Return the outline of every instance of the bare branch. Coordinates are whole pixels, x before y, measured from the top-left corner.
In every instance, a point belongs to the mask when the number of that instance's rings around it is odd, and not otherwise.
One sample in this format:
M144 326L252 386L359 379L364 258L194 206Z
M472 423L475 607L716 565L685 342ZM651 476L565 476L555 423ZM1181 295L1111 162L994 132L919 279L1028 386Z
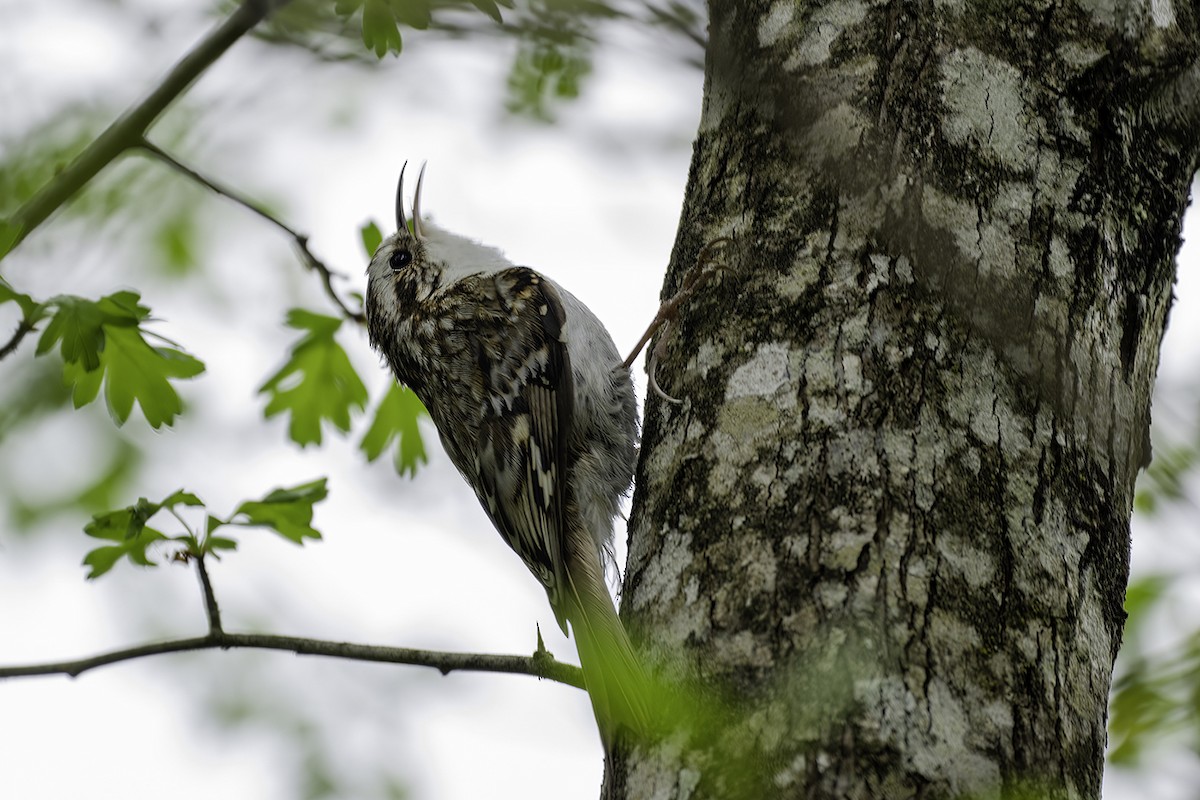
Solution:
M525 674L584 689L581 669L572 665L559 662L543 649L533 656L457 653L377 646L263 634L239 634L214 631L205 636L174 640L112 651L77 660L0 668L0 679L31 676L63 674L73 677L98 667L161 654L212 649L246 648L287 651L302 655L313 655L361 661L415 665L435 668L444 674L460 671Z
M7 251L14 249L52 214L110 163L127 150L139 145L146 131L169 106L179 96L231 46L275 9L286 4L289 0L243 0L239 7L186 54L144 100L128 109L78 155L73 161L46 184L7 221L13 229Z
M291 237L304 264L319 274L326 293L346 318L360 324L366 322L362 311L354 311L349 308L333 288L332 281L334 273L312 253L308 246L308 236L299 232L276 217L260 205L238 192L205 176L182 162L143 137L137 144L142 150L173 169L217 194L227 198L273 225Z

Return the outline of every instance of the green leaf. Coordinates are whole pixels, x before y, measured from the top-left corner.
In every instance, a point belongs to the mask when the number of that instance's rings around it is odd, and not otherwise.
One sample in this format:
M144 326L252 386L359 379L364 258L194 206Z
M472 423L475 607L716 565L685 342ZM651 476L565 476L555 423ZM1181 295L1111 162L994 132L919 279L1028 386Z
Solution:
M18 225L7 220L0 219L0 260L7 256L13 248L21 233L21 227Z
M395 19L401 23L418 30L425 30L431 25L431 10L429 0L391 0L391 6Z
M91 402L98 396L103 379L108 410L119 426L127 420L136 401L152 428L170 425L182 410L182 404L170 381L195 377L205 369L203 363L178 349L148 345L140 324L150 319L150 309L142 305L137 292L121 291L94 301L68 295L57 296L44 305L56 309L38 342L37 353L43 355L58 345L64 362L64 380L73 390L73 401L76 408Z
M336 0L334 9L336 14L347 17L352 14L363 4L363 0Z
M52 299L46 304L57 309L41 335L36 351L38 355L46 354L58 343L64 363L71 365L81 363L86 371L96 370L100 365L100 355L105 343L105 326L136 325L138 318L120 314L109 318L98 302L64 294Z
M183 544L190 555L203 555L235 550L238 544L233 537L212 535L219 528L226 525L269 527L290 540L301 544L305 538L320 539L320 535L311 525L314 504L327 496L326 479L321 479L298 487L274 490L260 500L243 502L228 521L206 514L206 530L201 542L185 524L183 534L170 536L148 526L149 521L162 510L172 511L178 506L203 507L203 501L194 494L183 490L177 490L158 503L141 498L132 506L96 515L84 529L87 535L110 543L89 552L82 562L91 569L86 577L93 579L105 574L123 558L143 566L155 566L146 549L157 541L169 540Z
M302 446L322 442L322 422L327 420L343 432L349 431L352 409L362 410L368 398L367 391L345 352L334 337L341 324L341 319L317 314L300 309L293 309L288 313L287 326L308 332L291 350L288 361L260 387L259 392L271 396L263 414L268 418L285 411L290 413L288 433L291 439Z
M161 502L162 507L171 508L177 505L183 505L191 507L201 507L205 505L197 496L189 492L182 490L177 490Z
M127 558L132 562L144 566L157 566L148 557L145 551L150 544L166 538L162 533L150 528L144 528L137 536L118 545L107 546L94 549L85 555L82 563L91 569L86 576L87 579L95 579L111 570L122 557Z
M107 370L105 385L105 398L110 412L119 426L126 421L136 400L150 426L157 429L163 425L171 425L182 409L182 402L169 381L194 377L204 371L203 363L189 355L173 348L152 347L146 343L138 329L117 329L108 331L104 360Z
M30 324L34 323L46 314L44 308L29 295L18 292L5 280L0 276L0 304L15 302L21 310L26 322Z
M402 48L402 41L396 22L396 18L387 0L365 0L363 7L362 22L362 33L363 41L367 48L374 51L380 60L390 51L399 54Z
M488 15L497 23L502 23L503 21L499 8L494 0L471 0L472 4L481 11Z
M146 547L167 537L157 530L147 527L147 522L165 505L161 503L152 503L140 497L136 504L123 509L93 516L92 520L84 529L85 533L92 537L118 543L92 550L85 556L83 564L92 568L86 578L95 579L107 572L123 557L141 566L155 566L146 553Z
M373 221L369 221L360 229L360 233L364 249L368 258L372 257L382 242L383 236L377 224Z
M252 527L266 527L274 530L289 540L301 545L306 538L321 539L321 534L312 527L313 505L328 496L325 478L291 488L274 490L259 501L248 501L241 504L228 524L234 524ZM240 516L246 520L236 520Z
M98 368L88 372L81 363L64 363L63 372L64 384L72 388L72 400L74 408L78 409L94 401L99 394L104 373L103 369Z
M215 552L219 550L235 550L237 547L237 542L232 539L224 537L209 537L206 542L206 549L211 552Z
M369 461L375 461L392 442L396 441L394 464L398 474L414 476L420 464L426 463L428 459L418 426L418 421L422 415L427 416L427 411L412 390L398 384L393 384L376 409L374 420L360 443L360 447Z

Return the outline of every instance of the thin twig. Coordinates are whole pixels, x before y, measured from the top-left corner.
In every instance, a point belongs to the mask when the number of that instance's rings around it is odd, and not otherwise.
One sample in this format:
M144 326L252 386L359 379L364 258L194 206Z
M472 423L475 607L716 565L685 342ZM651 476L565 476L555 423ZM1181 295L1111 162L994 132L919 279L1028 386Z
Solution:
M0 360L6 357L16 350L26 335L35 330L36 324L31 322L26 319L22 319L19 324L12 337L0 349Z
M223 633L219 609L205 563L204 554L195 556L197 570L201 585L209 627L210 635L219 635Z
M112 651L77 660L8 667L0 667L0 679L31 676L63 674L73 677L98 667L161 654L211 649L245 648L287 651L302 655L313 655L371 662L405 664L435 668L444 674L456 671L470 671L529 675L584 689L582 673L578 667L557 661L544 651L532 656L444 652L357 644L278 635L225 633L217 631L205 636L173 640Z
M301 258L306 266L319 274L325 291L346 318L360 324L366 322L362 311L352 311L339 296L332 285L334 273L312 253L308 246L308 236L299 232L273 215L259 204L227 186L220 184L181 162L175 157L143 137L138 145L142 150L173 169L217 194L223 196L253 213L282 231L292 239Z
M181 59L145 99L128 109L95 139L70 163L15 212L8 222L14 230L7 251L11 251L69 199L126 150L138 146L144 134L159 116L238 40L274 10L286 4L289 0L244 0L237 9L206 36Z

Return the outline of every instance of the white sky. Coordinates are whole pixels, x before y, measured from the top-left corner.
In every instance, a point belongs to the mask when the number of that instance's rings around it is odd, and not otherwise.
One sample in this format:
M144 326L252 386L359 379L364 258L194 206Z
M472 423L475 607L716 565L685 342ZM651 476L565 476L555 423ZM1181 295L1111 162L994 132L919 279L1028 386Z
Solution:
M368 217L390 228L395 175L402 161L429 159L424 206L442 225L503 248L514 261L546 271L591 305L625 350L652 316L675 231L699 107L701 75L637 40L602 50L582 102L565 110L563 125L542 127L505 118L501 98L511 45L435 42L407 32L405 56L378 73L263 54L263 44L242 42L188 95L198 115L179 155L222 180L275 204L292 225L311 234L313 250L361 290L365 263L356 231ZM218 198L202 198L210 237L201 258L211 279L169 280L138 264L129 236L115 220L98 233L65 220L53 222L4 265L4 275L40 297L63 291L92 296L132 284L165 323L159 329L206 361L208 373L184 388L192 411L174 430L151 435L137 418L121 434L152 445L129 501L188 487L220 513L271 488L329 476L332 496L317 511L325 541L299 549L265 532L244 532L240 551L211 570L227 627L372 643L487 652L530 653L538 622L553 653L573 661L573 647L559 634L542 591L502 542L427 430L433 460L416 481L399 480L386 464L364 465L349 440L302 452L286 443L281 417L263 426L256 388L278 365L293 336L280 325L292 305L333 313L280 235ZM382 762L418 798L595 798L603 764L585 695L525 677L465 675L258 653L204 653L108 667L73 680L54 678L0 682L0 796L33 800L76 798L295 798L305 734L332 748L333 767L362 798L385 797L366 768ZM123 564L99 582L85 582L78 562L89 546L77 517L59 516L28 537L16 536L0 507L0 664L70 658L146 640L202 633L203 615L194 577L181 567L139 570ZM52 115L64 100L120 97L119 107L140 96L209 25L187 0L141 0L132 6L158 10L164 23L155 33L125 28L106 3L84 0L37 4L0 1L0 132ZM0 476L26 498L66 496L87 482L90 462L107 451L102 404L58 416L2 442ZM1199 339L1195 270L1184 269L1162 372L1191 375ZM279 739L253 724L232 730L212 724L213 710L240 703L270 708L304 735ZM348 330L341 340L377 395L388 379L360 334ZM1109 779L1110 798L1143 796L1145 777ZM1156 797L1183 797L1197 770L1185 775ZM341 109L345 122L331 126L329 107Z

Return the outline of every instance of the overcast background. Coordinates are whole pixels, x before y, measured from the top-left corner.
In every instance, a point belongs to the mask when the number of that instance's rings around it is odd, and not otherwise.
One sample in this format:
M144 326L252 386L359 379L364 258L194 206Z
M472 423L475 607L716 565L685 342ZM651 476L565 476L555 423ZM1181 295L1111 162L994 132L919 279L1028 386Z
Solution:
M386 459L368 466L354 447L365 426L303 451L286 441L284 417L263 424L257 388L281 363L296 334L281 325L293 305L334 314L313 276L303 272L285 237L242 210L151 164L134 174L128 163L106 173L84 201L129 183L155 207L176 202L199 219L198 267L180 277L163 268L134 218L62 216L40 230L3 264L3 275L38 298L66 292L92 297L129 286L141 291L164 333L206 362L207 373L181 387L189 409L172 430L152 433L137 413L115 434L102 403L49 415L0 439L0 665L70 658L154 639L201 634L206 625L194 575L182 566L140 570L123 563L96 583L84 581L85 512L55 505L76 495L133 442L145 452L117 505L188 488L220 515L273 488L329 476L331 493L315 517L325 540L299 548L265 531L245 530L239 551L211 568L226 627L368 643L483 652L530 653L539 622L552 653L574 661L573 646L560 635L543 592L494 531L426 427L431 460L414 481L397 477ZM195 167L269 204L310 239L316 254L346 276L342 290L362 290L365 262L357 230L369 218L391 231L395 177L403 160L429 160L423 206L440 224L502 248L513 261L546 271L592 307L626 351L652 317L676 228L701 96L701 73L648 34L607 30L581 101L561 108L555 126L513 118L503 107L513 41L475 38L457 42L405 30L405 53L379 69L324 63L247 38L218 63L150 135ZM55 677L0 682L0 796L23 800L71 798L289 798L305 796L595 798L603 757L584 693L522 676L439 675L433 670L302 658L279 653L209 652L125 663L70 679ZM207 3L185 0L0 2L0 148L74 103L88 104L105 122L144 94L212 24ZM1176 399L1166 415L1177 430L1187 430L1200 331L1200 289L1186 245L1160 377ZM1200 560L1195 522L1176 513L1134 529L1135 570L1193 571ZM1107 797L1194 798L1200 775L1194 758L1166 751L1151 771L1109 774ZM0 402L12 402L39 366L32 338L0 367ZM361 332L346 327L339 337L377 399L389 380ZM1153 634L1165 647L1193 612L1195 598L1180 596L1155 618ZM16 317L4 306L0 338L6 339Z

